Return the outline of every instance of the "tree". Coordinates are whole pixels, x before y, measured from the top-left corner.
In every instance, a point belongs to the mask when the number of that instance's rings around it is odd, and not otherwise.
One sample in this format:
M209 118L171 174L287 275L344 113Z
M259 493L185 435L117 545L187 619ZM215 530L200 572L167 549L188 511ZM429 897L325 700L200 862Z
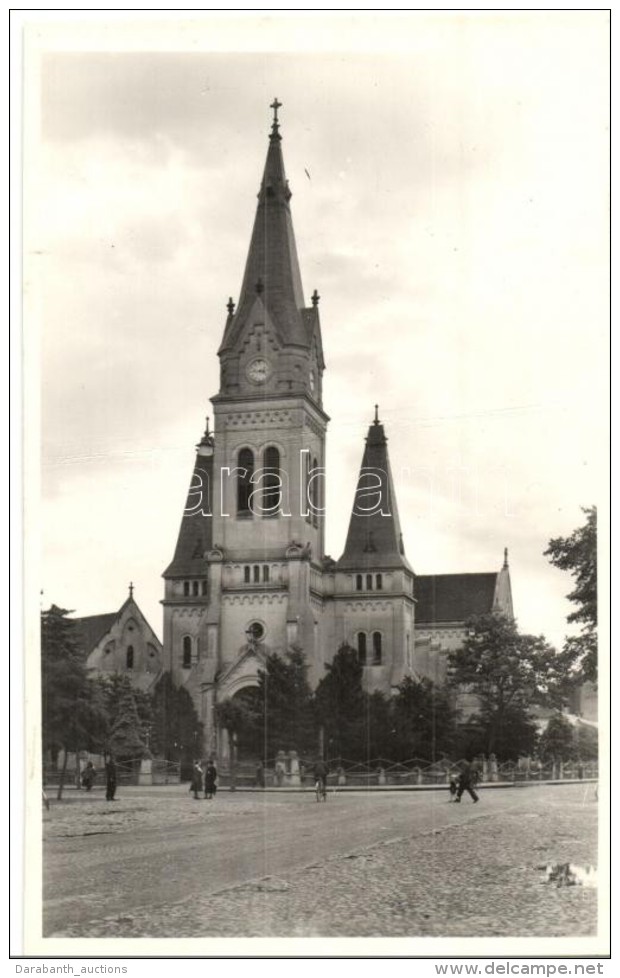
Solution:
M151 699L152 707L151 749L154 754L172 761L182 761L189 765L193 761L198 745L202 743L203 725L200 721L190 694L184 687L177 687L174 683L170 672L164 672L155 686Z
M256 709L253 720L262 750L263 761L274 756L280 750L295 750L302 754L314 751L317 741L317 736L312 707L312 694L307 678L307 665L304 653L298 648L291 648L283 658L274 653L267 655L264 669L259 671L259 685L255 701Z
M58 799L62 797L67 765L67 754L91 747L105 725L104 709L94 685L89 679L75 629L75 623L68 616L71 612L52 605L48 611L42 612L41 618L42 720L43 751L55 760L60 750L64 752L63 764L58 789Z
M115 716L111 723L108 746L111 753L121 760L134 760L143 757L146 746L146 741L143 727L140 720L133 691L129 681L122 686Z
M480 706L478 721L484 728L485 753L499 753L499 745L507 743L505 732L509 724L514 727L518 718L521 729L531 726L530 707L535 703L560 706L566 698L565 677L563 672L561 658L542 636L519 634L515 620L498 612L472 619L466 626L466 638L461 648L448 655L449 684L454 687L465 687L478 698Z
M327 674L320 681L315 692L316 713L319 724L323 727L327 754L333 758L346 758L350 760L369 760L369 750L365 734L365 712L367 700L362 687L363 669L359 662L356 650L343 643L336 653L332 662L326 665Z
M562 713L558 712L550 717L547 726L540 739L539 754L544 759L568 761L574 759L576 752L576 742L575 731L569 720Z
M120 757L131 757L142 756L149 742L153 712L151 695L133 687L129 675L113 673L108 675L99 675L93 681L99 691L99 695L104 708L105 723L98 739L97 749L104 753L112 751Z
M544 554L553 565L572 574L575 581L575 588L566 596L577 608L567 616L567 623L581 625L581 633L566 639L563 654L566 667L570 669L578 680L596 682L597 678L597 508L582 508L587 520L568 537L551 538Z
M395 734L395 758L402 761L417 758L433 761L443 754L451 754L455 746L457 713L452 704L449 690L435 685L430 679L424 678L419 681L407 676L401 683L392 704L392 711Z

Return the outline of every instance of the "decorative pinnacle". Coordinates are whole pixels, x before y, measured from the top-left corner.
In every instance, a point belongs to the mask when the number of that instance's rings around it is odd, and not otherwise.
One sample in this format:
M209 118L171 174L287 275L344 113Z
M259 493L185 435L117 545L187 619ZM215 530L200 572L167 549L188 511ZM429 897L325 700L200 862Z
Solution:
M278 111L279 108L282 107L282 103L278 101L277 96L269 107L273 109L274 115L272 126L271 138L281 138L279 134Z
M375 404L375 412L374 425L379 425L378 406L378 404Z
M317 290L315 289L313 293L311 298L313 307L317 307L319 303L320 297Z
M226 307L230 316L234 314L235 307L235 304L231 296L229 299Z
M129 597L132 598L133 598L133 593L134 587L133 582L130 582L129 587Z
M504 561L503 568L506 569L508 568L508 549L506 546L504 549Z

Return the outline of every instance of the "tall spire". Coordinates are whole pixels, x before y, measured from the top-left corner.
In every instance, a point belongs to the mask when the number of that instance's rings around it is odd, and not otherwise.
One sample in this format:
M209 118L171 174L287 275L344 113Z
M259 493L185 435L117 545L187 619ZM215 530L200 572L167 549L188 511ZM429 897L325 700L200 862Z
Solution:
M235 314L229 317L219 353L224 352L235 342L259 296L274 324L282 343L308 347L311 340L302 314L305 304L290 207L291 192L286 178L281 143L280 125L277 113L282 104L276 97L271 105L274 114L264 170L258 195L258 205L240 293Z
M375 405L375 417L369 428L344 552L338 563L338 568L351 570L369 568L404 567L411 570L404 553L404 547L387 447L387 440L384 429L378 418L378 407Z

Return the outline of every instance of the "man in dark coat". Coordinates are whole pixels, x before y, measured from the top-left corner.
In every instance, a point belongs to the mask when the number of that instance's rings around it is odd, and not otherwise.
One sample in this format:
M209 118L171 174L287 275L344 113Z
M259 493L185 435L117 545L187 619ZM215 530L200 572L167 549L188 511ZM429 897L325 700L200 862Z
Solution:
M476 771L470 762L466 762L461 771L458 781L458 785L455 802L460 802L462 794L467 791L475 804L479 799L474 789L477 778Z
M217 771L212 760L210 760L207 765L205 772L205 779L204 784L205 798L211 799L215 796L217 788Z
M110 755L105 765L106 781L106 800L110 801L114 800L117 784L117 774L115 761L113 755Z

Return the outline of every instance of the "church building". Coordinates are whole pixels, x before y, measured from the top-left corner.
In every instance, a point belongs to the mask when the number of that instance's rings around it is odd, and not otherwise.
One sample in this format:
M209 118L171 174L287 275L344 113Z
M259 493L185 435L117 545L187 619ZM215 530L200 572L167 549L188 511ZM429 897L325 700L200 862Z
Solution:
M159 640L138 605L133 595L134 587L130 583L128 596L118 611L72 619L76 625L75 637L83 653L87 671L92 676L125 675L134 687L145 692L152 692L163 671L164 650Z
M344 552L337 561L325 554L325 446L328 421L322 395L325 366L317 289L306 304L291 215L291 193L285 173L276 99L254 225L238 301L229 300L219 351L220 387L213 397L214 430L207 429L197 447L191 481L173 559L164 573L164 668L191 693L205 730L204 752L226 756L226 737L216 726L215 705L256 685L267 654L301 647L306 656L310 684L315 687L338 648L345 642L357 650L367 689L390 693L406 677L445 679L447 653L461 644L466 619L497 609L513 614L507 555L499 572L424 576L415 573L407 557L390 466L387 435L376 408L369 424Z

